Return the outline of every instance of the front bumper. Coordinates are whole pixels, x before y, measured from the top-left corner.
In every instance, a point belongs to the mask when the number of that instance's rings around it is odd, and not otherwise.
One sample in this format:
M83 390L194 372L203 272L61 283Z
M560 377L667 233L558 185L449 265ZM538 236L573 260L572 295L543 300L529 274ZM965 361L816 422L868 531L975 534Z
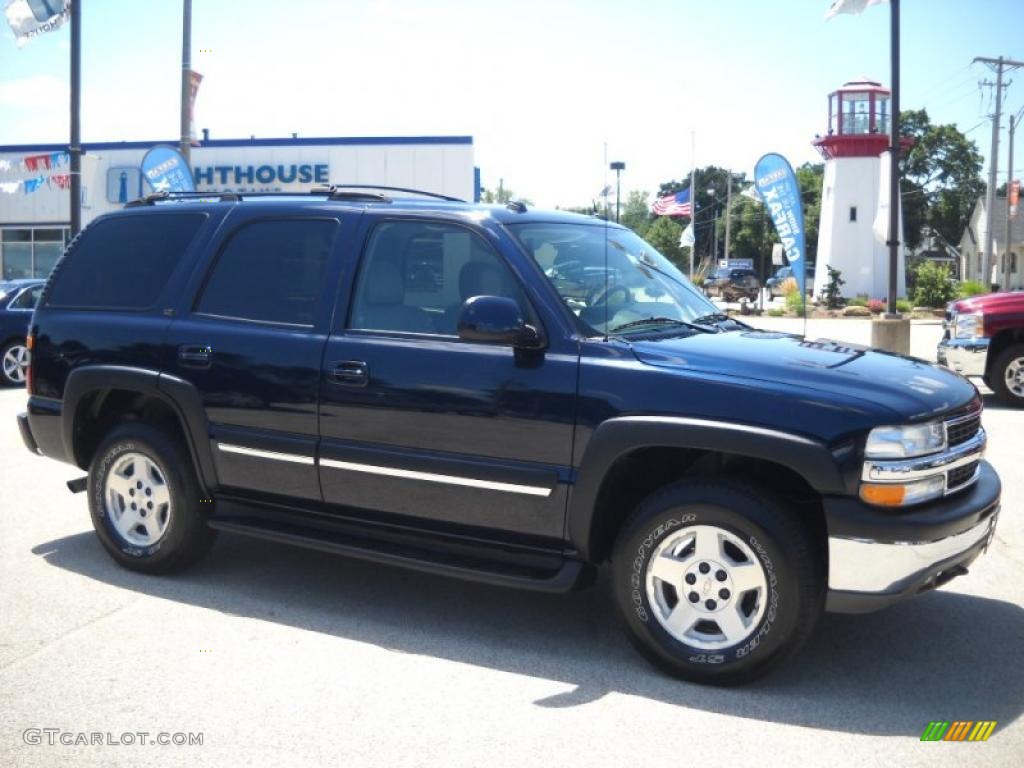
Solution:
M944 338L940 343L937 350L937 359L940 364L950 368L965 376L983 376L985 372L989 342L989 338L961 339Z
M828 527L829 573L826 611L856 613L875 610L936 587L966 572L966 567L985 551L994 533L1000 502L1001 486L998 476L987 462L981 461L977 483L966 490L900 514L875 509L853 498L833 497L825 502Z

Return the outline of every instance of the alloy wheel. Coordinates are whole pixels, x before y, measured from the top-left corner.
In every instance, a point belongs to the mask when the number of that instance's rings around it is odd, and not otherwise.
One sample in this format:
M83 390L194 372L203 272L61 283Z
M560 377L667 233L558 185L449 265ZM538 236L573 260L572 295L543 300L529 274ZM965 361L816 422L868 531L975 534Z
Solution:
M106 513L116 531L128 542L137 546L148 547L157 543L165 535L172 511L169 487L164 473L157 463L142 453L128 452L118 458L104 480L103 497Z
M656 619L673 638L691 647L707 650L720 650L741 643L755 631L764 613L768 592L767 576L761 563L747 543L731 531L712 525L697 525L681 529L668 536L651 555L645 574L646 593Z

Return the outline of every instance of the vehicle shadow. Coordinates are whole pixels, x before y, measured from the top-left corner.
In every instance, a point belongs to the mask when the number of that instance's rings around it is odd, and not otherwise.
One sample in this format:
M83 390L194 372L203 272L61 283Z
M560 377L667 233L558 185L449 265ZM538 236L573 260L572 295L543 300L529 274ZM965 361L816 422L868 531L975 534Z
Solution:
M717 689L678 682L651 668L634 652L617 627L606 569L593 590L565 595L548 595L479 585L222 534L210 557L187 573L174 577L152 577L126 571L113 563L90 532L53 540L31 550L54 566L139 593L367 643L399 652L426 655L571 684L572 690L533 702L540 707L570 707L590 703L609 693L624 693L695 709L765 721L864 734L918 736L931 719L994 719L1005 725L1019 717L1024 704L1024 608L1008 602L940 591L876 614L861 616L824 616L809 644L797 658L764 680L743 688Z

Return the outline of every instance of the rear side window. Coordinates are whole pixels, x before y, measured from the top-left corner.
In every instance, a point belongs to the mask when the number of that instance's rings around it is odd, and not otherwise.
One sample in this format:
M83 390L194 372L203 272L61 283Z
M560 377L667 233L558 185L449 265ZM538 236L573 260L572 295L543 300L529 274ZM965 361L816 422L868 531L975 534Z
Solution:
M230 318L312 327L327 265L338 227L336 219L261 220L245 225L232 235L213 266L194 311L199 313Z
M160 214L154 215L120 216L100 221L87 228L70 249L54 274L45 301L48 306L65 308L144 309L154 306L171 273L206 218L205 214Z

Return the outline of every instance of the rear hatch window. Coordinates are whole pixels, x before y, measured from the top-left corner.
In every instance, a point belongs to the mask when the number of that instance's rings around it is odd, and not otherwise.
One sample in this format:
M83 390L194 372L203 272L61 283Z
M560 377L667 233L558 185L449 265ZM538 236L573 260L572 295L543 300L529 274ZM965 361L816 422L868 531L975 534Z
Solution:
M117 216L95 222L74 241L54 271L46 291L45 306L60 308L144 310L152 307L159 297L170 275L206 218L204 213L175 214Z

